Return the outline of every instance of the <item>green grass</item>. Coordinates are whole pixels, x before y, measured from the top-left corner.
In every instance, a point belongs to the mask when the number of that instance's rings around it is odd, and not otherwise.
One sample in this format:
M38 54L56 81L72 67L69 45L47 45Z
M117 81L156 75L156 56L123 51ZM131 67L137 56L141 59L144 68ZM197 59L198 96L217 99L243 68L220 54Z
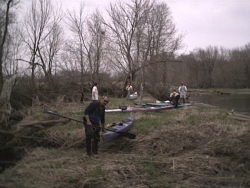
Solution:
M190 93L191 92L196 92L194 91L201 92L216 92L231 93L250 93L250 88L243 88L239 89L231 88L213 88L203 89L189 88Z
M125 138L118 139L111 143L105 144L100 142L100 149L99 158L94 159L86 157L85 149L81 142L85 138L83 124L71 121L66 124L59 124L45 129L47 138L53 140L57 143L61 143L62 147L53 148L49 147L46 148L42 147L32 148L15 167L8 169L0 175L0 185L6 185L6 187L40 187L38 188L49 187L57 188L66 187L115 187L116 184L125 187L138 187L149 186L153 188L194 187L199 187L203 179L207 181L213 180L220 181L225 181L219 179L213 170L217 164L221 166L230 166L231 171L220 169L220 177L235 177L235 182L239 177L236 172L239 170L244 178L249 177L249 172L246 164L241 172L238 166L242 163L244 158L248 153L247 147L250 140L248 135L249 131L249 126L243 122L228 118L228 111L217 108L199 107L191 106L183 108L154 112L120 113L106 113L106 124L121 121L130 115L134 115L134 124L130 132L137 135L136 139L132 140ZM71 104L71 108L65 108L58 110L58 113L78 120L82 120L83 112L88 103L83 104ZM128 101L124 99L119 99L112 98L106 109L117 108L122 105L133 106L135 101ZM46 117L41 112L33 115L32 120ZM68 148L64 148L64 143L71 141L72 147ZM155 100L148 96L145 101L152 102ZM173 158L176 159L175 166L175 170L173 167ZM216 186L215 182L211 182L212 185ZM217 152L220 157L216 158ZM242 156L241 160L236 158ZM243 185L248 184L243 181ZM229 155L233 155L231 159Z

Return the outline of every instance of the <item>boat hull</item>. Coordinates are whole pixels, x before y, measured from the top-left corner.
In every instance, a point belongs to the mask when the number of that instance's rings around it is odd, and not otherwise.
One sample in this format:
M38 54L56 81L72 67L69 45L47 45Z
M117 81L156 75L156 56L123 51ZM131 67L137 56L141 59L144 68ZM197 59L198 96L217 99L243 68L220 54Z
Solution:
M170 106L173 104L167 103L146 103L142 105L145 106L152 106L157 107L166 106Z
M174 107L173 105L170 105L166 106L161 106L157 107L153 106L143 107L127 107L127 109L126 110L122 109L108 109L104 111L108 113L111 112L142 112L157 111L164 110L173 109Z
M178 108L184 107L191 106L191 103L180 103L182 104L178 104Z
M132 126L133 124L133 120L134 120L132 116L130 116L124 120L120 122L116 123L116 125L111 127L111 128L108 129L112 130L114 131L108 131L108 130L103 134L102 135L102 139L104 143L106 143L110 142L119 136L119 133L115 133L118 132L128 132Z
M146 103L142 105L146 107L151 106L155 107L166 106L170 106L173 104L167 103ZM180 103L182 104L178 104L177 108L178 106L178 108L182 107L191 106L191 104L189 103Z

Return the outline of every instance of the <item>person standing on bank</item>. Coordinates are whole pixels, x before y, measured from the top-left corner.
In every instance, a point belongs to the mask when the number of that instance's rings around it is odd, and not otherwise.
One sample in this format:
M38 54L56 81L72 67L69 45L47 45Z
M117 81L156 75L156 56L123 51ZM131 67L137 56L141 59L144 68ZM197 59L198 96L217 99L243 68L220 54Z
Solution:
M127 93L127 97L125 98L130 99L130 94L133 88L132 87L131 83L129 81L126 87Z
M181 82L181 85L178 89L180 96L180 97L183 101L183 103L185 103L186 97L187 87L183 84L185 83Z
M85 109L84 114L83 121L85 129L86 141L86 151L88 156L91 157L93 153L94 154L98 154L98 143L100 140L100 131L105 132L104 126L105 120L105 107L108 103L109 101L109 97L107 96L103 96L100 101L95 101L91 102L87 108ZM101 127L100 125L101 123ZM92 142L93 140L93 144Z
M99 98L98 93L98 88L97 87L98 83L95 83L92 89L92 100L94 101L98 101Z

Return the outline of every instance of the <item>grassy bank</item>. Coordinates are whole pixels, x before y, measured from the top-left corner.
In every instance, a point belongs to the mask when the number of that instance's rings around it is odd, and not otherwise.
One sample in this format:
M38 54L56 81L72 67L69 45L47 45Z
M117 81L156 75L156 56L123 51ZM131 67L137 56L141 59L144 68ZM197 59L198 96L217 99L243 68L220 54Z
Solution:
M230 94L234 93L249 94L250 94L250 88L235 89L233 88L215 88L203 89L189 88L188 90L192 92L199 92L197 93L202 92L202 93L204 92L215 93L213 92L218 93L218 92L225 93L232 93Z
M228 111L216 108L193 106L164 111L140 113L133 113L135 120L131 132L137 135L136 139L119 138L108 144L100 143L100 149L98 158L89 158L85 155L84 142L84 130L81 124L72 121L66 124L53 126L44 130L44 139L51 141L43 145L41 140L37 142L37 147L29 148L22 160L18 161L17 165L4 171L0 176L0 187L13 188L23 187L28 188L34 187L41 188L60 188L64 187L71 188L117 188L121 187L134 188L209 187L250 187L250 131L249 122L230 118ZM87 104L65 104L47 105L46 108L75 119L81 120L83 111ZM116 122L127 117L129 113L106 113L106 124ZM32 116L27 117L25 121L31 121L48 118L40 108L32 109ZM122 105L134 105L132 101L111 98L107 108L116 108ZM144 100L150 102L154 100L147 95Z

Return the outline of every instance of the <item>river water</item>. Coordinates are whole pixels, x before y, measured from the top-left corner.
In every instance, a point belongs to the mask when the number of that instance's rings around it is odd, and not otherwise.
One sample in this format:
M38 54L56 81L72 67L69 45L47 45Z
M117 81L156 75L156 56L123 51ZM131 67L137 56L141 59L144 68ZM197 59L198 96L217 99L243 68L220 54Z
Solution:
M220 107L220 108L224 108L230 110L234 109L235 112L250 116L250 94L231 94L233 93L227 94L209 94L201 93L203 94L191 95L191 96L189 100L207 104Z

